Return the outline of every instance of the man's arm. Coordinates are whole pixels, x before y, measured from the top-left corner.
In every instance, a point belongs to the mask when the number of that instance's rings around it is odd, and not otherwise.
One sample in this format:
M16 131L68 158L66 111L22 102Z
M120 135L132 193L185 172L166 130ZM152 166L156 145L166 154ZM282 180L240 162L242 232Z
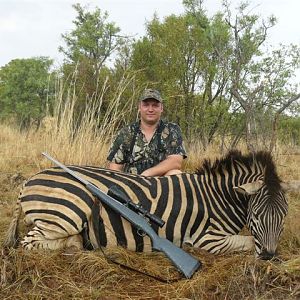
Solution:
M176 124L171 123L167 126L169 126L169 134L166 139L168 145L167 150L167 158L155 166L144 171L141 175L148 176L161 176L166 175L177 174L181 172L183 160L186 156L186 151L183 142L182 135L180 127Z
M123 171L124 165L125 164L119 164L111 162L108 162L108 164L107 168L111 170L119 171Z
M176 155L178 154L174 155L170 155L164 160L155 166L148 169L141 173L141 175L146 176L162 176L166 174L168 172L172 170L181 170L183 160L183 156L181 155Z
M126 151L124 151L124 138L130 134L129 129L129 127L123 127L118 133L115 139L112 143L107 157L107 168L111 170L119 171L123 171L124 169L124 163L126 159L125 155Z

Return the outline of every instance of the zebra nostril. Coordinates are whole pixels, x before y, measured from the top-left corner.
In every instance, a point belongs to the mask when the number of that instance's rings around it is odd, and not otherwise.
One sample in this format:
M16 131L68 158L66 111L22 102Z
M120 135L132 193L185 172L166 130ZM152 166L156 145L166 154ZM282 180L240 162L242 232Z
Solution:
M270 260L274 258L275 256L275 252L268 252L268 251L264 249L261 253L260 252L259 258L263 260Z

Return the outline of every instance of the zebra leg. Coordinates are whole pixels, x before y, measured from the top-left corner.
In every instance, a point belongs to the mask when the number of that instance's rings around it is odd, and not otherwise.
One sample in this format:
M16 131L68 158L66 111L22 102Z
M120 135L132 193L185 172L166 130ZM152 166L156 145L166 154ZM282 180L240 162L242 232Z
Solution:
M228 244L227 245L227 247L223 250L226 250L219 253L230 252L238 252L245 251L254 250L254 240L253 236L232 235L231 235L226 237L224 243Z
M215 235L207 234L194 245L194 247L198 247L207 251L211 253L217 254L224 253L246 251L254 249L254 239L252 236L232 235Z
M27 250L38 249L49 249L54 250L74 246L79 249L83 248L82 238L77 230L72 230L69 232L54 224L42 221L35 221L35 226L30 230L21 242L22 247ZM25 223L31 224L34 223L27 219L26 218Z
M44 231L35 226L32 230L28 232L28 233L21 242L22 247L27 250L40 249L45 249L54 250L66 248L74 247L78 249L83 249L82 237L78 234L70 236L64 237L58 237L57 233Z

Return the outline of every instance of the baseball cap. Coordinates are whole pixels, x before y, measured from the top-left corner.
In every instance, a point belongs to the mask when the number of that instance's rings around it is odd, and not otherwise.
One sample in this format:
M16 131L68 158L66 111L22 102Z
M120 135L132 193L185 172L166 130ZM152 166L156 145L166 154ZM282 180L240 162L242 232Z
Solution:
M152 89L145 89L142 95L140 96L139 101L143 101L147 99L154 99L162 103L163 100L159 91Z

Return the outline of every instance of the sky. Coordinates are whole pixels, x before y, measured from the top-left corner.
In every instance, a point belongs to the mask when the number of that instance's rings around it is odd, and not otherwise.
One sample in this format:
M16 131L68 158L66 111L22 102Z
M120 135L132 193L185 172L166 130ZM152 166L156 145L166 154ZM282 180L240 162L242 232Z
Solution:
M173 14L180 14L184 12L184 8L181 0L88 0L0 0L0 67L5 65L13 59L20 58L27 58L39 56L47 56L53 59L58 66L62 61L62 54L58 52L58 47L64 45L61 35L70 32L74 27L73 21L76 17L76 13L71 4L79 3L83 6L87 6L91 11L97 6L103 11L107 11L109 15L109 21L115 22L121 29L122 34L137 37L142 36L145 32L145 22L151 20L155 11L161 20L166 16ZM277 46L281 43L286 44L292 43L300 45L300 33L298 27L298 20L300 8L300 0L248 0L253 13L259 14L265 18L271 15L275 15L278 20L278 24L269 31L269 44ZM214 15L221 7L222 0L204 0L204 6L209 16ZM232 7L236 7L240 0L231 0Z

